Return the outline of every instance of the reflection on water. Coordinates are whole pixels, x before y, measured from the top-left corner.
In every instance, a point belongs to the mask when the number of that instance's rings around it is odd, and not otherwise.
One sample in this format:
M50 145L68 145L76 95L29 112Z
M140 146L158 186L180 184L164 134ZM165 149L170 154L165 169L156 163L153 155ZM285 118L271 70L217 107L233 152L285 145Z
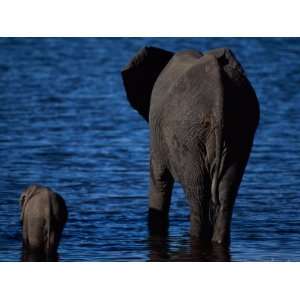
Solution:
M231 260L229 248L228 246L202 241L195 239L191 238L187 240L182 241L182 245L179 249L175 250L170 249L170 240L167 238L151 237L153 238L149 238L149 260L153 261L194 262L227 262Z
M189 213L184 194L178 184L174 188L170 212L169 241L157 247L149 245L147 228L149 133L147 124L128 104L123 87L120 72L140 47L151 45L174 51L189 49L206 50L225 46L232 48L246 71L257 93L260 102L261 118L250 160L237 199L233 214L230 256L232 261L300 261L300 150L300 74L300 39L194 38L133 38L117 39L88 38L74 39L8 39L0 38L0 257L0 261L19 261L22 242L19 220L19 195L24 188L33 183L49 186L63 196L69 209L69 219L65 227L58 251L60 261L145 261L160 257L172 260L228 260L226 252L202 246L196 246L188 239Z
M60 254L56 253L50 255L46 255L43 253L28 252L23 248L21 252L21 257L20 261L25 262L58 262L59 260L59 255Z

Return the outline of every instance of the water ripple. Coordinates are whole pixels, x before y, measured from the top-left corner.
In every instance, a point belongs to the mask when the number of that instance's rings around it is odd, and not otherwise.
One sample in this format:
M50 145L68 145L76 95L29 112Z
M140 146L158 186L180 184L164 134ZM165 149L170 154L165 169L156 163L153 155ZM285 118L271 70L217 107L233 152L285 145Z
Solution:
M65 198L69 211L69 219L64 232L59 250L60 261L135 261L164 260L205 261L209 260L258 261L300 261L299 169L300 95L300 39L181 38L77 39L2 39L0 46L0 261L21 260L21 230L19 222L19 195L23 188L34 182L47 185L58 191ZM258 95L261 106L261 119L252 154L237 198L232 225L232 243L230 249L213 249L196 245L188 239L189 218L188 206L180 186L176 184L170 214L170 235L167 241L149 241L146 226L148 196L149 136L147 125L129 106L122 85L120 71L136 51L147 44L175 51L190 48L202 50L226 46L232 48L243 65Z

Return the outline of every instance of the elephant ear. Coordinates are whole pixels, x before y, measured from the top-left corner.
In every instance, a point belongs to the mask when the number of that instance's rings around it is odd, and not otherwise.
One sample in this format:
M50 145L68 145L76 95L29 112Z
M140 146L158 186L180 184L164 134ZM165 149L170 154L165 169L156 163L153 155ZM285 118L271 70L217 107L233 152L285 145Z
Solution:
M217 48L219 49L214 49L207 52L205 53L214 55L217 59L219 64L227 75L233 82L238 83L241 81L245 80L246 77L245 72L243 68L231 50L227 48Z
M27 189L23 191L20 197L21 214L20 218L21 224L23 221L25 208L29 200L37 193L40 188L40 186L36 185L31 185L31 186L27 188Z
M21 213L20 218L21 224L23 223L24 213L24 211L25 205L24 205L27 199L26 195L26 191L22 192L22 193L20 197L20 201Z
M174 53L161 49L153 47L145 47L139 51L122 71L122 77L128 100L133 108L139 112L148 123L149 118L150 102L152 90L157 78L174 54Z

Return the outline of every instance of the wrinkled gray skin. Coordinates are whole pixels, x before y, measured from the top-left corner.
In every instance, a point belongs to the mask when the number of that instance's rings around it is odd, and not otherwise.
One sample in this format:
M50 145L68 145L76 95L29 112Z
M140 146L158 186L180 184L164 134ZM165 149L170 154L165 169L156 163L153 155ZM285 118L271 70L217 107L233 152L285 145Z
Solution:
M173 184L175 180L181 183L187 197L190 208L191 234L194 237L219 243L229 244L230 238L230 226L234 202L250 153L259 118L259 105L256 95L241 66L229 49L216 49L203 54L196 51L184 51L175 53L152 47L146 47L139 52L122 72L123 80L129 102L150 124L150 175L149 228L151 235L166 235L168 227L168 215Z
M22 193L20 198L21 210L21 219L22 227L23 245L25 252L32 254L36 254L45 259L55 256L58 248L60 237L67 219L67 209L64 201L61 196L50 189L51 188L35 185L31 185Z

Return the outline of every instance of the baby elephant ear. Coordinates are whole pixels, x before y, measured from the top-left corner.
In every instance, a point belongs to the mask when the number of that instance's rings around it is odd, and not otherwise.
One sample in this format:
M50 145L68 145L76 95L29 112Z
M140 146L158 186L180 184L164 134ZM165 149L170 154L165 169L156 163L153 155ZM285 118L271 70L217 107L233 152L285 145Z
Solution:
M32 185L29 187L21 193L20 199L21 213L20 219L22 224L24 213L25 207L30 199L31 198L33 197L36 192L37 192L40 187L37 185Z
M152 90L156 80L163 69L167 64L172 57L174 53L161 49L153 47L145 47L138 52L129 63L122 71L122 75L124 86L126 91L127 97L132 107L140 113L147 122L149 118L150 101Z
M26 196L24 192L22 192L22 193L19 200L20 202L20 206L23 207L25 200Z
M20 218L21 223L23 223L24 211L24 205L26 198L26 194L23 192L21 195L19 200L20 200L21 213Z

